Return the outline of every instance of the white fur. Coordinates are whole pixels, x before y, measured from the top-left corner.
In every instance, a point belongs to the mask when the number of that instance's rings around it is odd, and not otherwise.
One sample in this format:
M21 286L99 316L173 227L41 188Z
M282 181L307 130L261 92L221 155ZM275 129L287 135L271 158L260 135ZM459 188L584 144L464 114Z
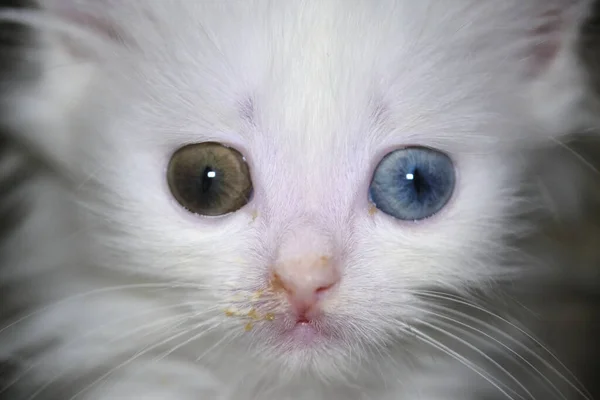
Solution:
M37 204L26 225L8 246L29 251L9 252L9 271L20 271L18 284L32 289L31 308L53 304L2 332L1 354L12 356L35 345L34 366L22 376L29 394L49 379L53 381L35 398L69 398L82 389L81 399L397 399L412 400L465 399L485 392L502 393L467 366L412 338L418 322L431 320L431 313L440 311L414 292L431 286L468 296L475 289L495 297L500 283L517 279L526 272L544 273L535 263L509 258L508 238L525 231L515 218L530 205L521 194L530 151L583 126L578 110L584 96L584 75L574 55L573 32L580 26L585 6L568 0L362 0L248 1L50 0L42 7L48 15L69 20L69 30L55 20L43 28L42 77L36 86L19 91L12 122L62 166L74 183L68 190L46 177L29 188ZM340 342L320 349L286 352L269 343L268 321L257 322L251 332L244 331L245 319L227 317L223 311L241 301L232 299L235 290L249 291L262 284L281 240L308 220L344 255L342 284L324 304L324 311L343 332ZM399 222L380 212L371 215L366 191L375 165L389 149L417 144L446 151L455 162L458 178L455 196L440 214L418 223ZM249 159L255 192L252 202L232 215L208 220L188 213L177 204L166 187L165 169L171 153L186 143L216 141L233 145ZM528 33L554 5L561 11L567 26L555 33L560 50L547 66L536 59L534 44L541 39ZM502 390L526 392L482 355L466 345L461 354L487 370ZM89 37L72 35L91 17ZM432 336L444 344L452 338L433 329ZM499 347L479 336L481 348ZM563 390L572 389L555 376ZM244 115L244 107L253 109L250 117Z

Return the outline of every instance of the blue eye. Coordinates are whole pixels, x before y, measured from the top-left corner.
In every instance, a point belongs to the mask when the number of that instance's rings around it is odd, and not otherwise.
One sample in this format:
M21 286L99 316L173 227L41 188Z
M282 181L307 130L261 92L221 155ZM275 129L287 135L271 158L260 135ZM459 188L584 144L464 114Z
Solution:
M376 168L369 190L370 199L379 210L391 216L401 220L420 220L430 217L442 209L447 203L451 197L455 186L455 171L452 161L447 155L432 149L421 147L409 147L394 151L385 156Z

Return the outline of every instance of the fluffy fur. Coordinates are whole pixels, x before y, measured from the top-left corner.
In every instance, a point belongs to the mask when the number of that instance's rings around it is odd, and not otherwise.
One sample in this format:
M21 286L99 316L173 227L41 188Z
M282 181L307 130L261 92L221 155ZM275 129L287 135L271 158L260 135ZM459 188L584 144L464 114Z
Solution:
M508 398L586 398L579 385L552 356L499 311L515 316L504 293L505 283L548 278L552 269L516 250L514 241L532 229L519 217L539 204L525 173L534 159L534 151L594 122L585 106L585 74L576 56L577 36L589 2L565 0L361 0L247 1L46 0L37 11L6 13L4 18L26 22L39 30L37 45L29 53L42 68L40 79L12 91L6 118L24 140L52 161L63 180L50 173L34 180L22 193L33 201L29 219L5 246L5 284L19 289L14 301L33 310L1 331L0 354L20 367L3 392L35 399L341 399L406 400L477 399L491 394ZM267 285L267 276L285 244L297 240L307 224L311 233L342 259L342 281L323 303L327 323L335 328L336 340L305 349L278 343L269 321L255 321L247 332L248 317L226 315L225 310L247 311L254 306L253 292ZM402 223L371 209L366 192L375 166L390 149L414 144L436 148L452 156L459 174L455 195L442 212L420 223ZM205 219L186 212L169 194L164 171L172 153L186 143L216 141L234 146L248 158L255 190L251 203L233 215ZM275 311L287 306L273 298Z

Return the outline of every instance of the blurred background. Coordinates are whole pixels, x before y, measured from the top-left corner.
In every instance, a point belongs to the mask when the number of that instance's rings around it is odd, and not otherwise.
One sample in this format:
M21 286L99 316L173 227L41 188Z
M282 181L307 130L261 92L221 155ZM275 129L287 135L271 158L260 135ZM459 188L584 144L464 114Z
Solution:
M541 340L557 351L560 357L576 374L595 397L600 399L600 318L600 219L600 140L581 134L557 150L571 153L587 174L585 197L583 203L577 205L580 216L575 218L546 218L542 220L544 240L550 240L563 251L565 264L575 266L565 275L564 285L554 298L548 300L544 305L548 310L548 328ZM10 140L10 133L0 120L0 242L9 235L27 210L27 204L11 195L14 189L41 170L50 167L34 154L28 154L28 162L9 167L5 156L8 148L20 145ZM19 25L4 23L0 25L0 90L6 90L6 84L14 85L35 77L37 72L34 67L24 62L22 50L30 41L30 32ZM580 47L581 55L589 70L590 84L600 99L600 1L597 1L595 14L584 28ZM6 299L7 289L0 284L0 319L18 312ZM0 0L0 7L18 7L29 6L30 0ZM12 366L0 364L0 384L3 375L8 374ZM0 273L3 266L0 258Z

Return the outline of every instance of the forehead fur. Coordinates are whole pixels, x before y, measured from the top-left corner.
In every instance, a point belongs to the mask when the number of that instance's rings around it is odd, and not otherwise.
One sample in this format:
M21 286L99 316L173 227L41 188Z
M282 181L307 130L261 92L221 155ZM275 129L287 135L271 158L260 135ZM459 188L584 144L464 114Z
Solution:
M92 26L120 37L126 47L100 56L101 66L113 81L117 97L125 99L134 92L145 101L150 118L164 116L161 123L176 133L194 124L205 123L213 130L225 121L229 125L249 98L253 107L252 122L272 139L282 136L287 141L307 141L312 135L338 142L352 139L354 130L362 139L369 125L389 122L389 127L368 138L378 143L396 140L399 134L409 141L418 141L425 136L436 142L463 137L471 143L496 141L501 139L516 140L553 134L546 124L536 121L532 83L528 74L536 60L534 49L538 42L550 39L535 34L535 26L547 27L548 15L564 15L564 21L576 21L579 14L571 12L579 2L563 0L505 1L500 4L470 0L384 1L355 0L352 4L339 0L288 2L247 1L219 2L190 2L179 0L159 2L102 0L97 2L66 0L54 0L48 4L58 10L67 3L74 10L67 14L76 21L100 20ZM577 87L577 67L555 72ZM558 34L561 44L570 45L564 24ZM578 95L571 90L567 96L556 101L561 107ZM504 125L502 134L481 124L484 119L487 125ZM239 126L229 126L230 131L240 132ZM543 128L547 133L531 132Z

